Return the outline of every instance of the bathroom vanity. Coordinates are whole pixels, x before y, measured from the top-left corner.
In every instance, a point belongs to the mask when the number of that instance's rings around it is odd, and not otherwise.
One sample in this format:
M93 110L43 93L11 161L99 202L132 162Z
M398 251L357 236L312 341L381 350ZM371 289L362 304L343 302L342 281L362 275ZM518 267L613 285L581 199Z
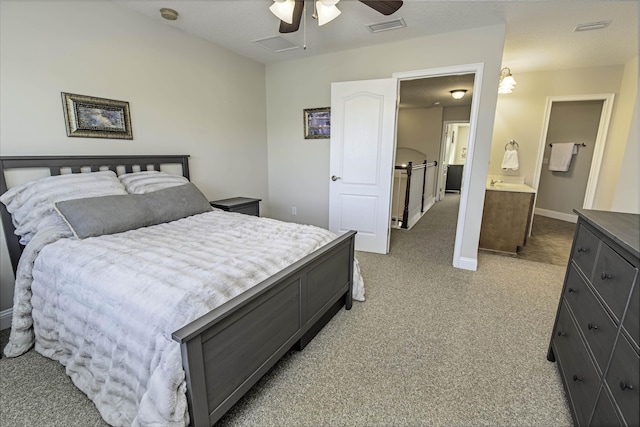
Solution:
M525 246L533 215L535 190L522 182L504 182L505 180L489 177L486 189L479 245L480 249L516 254L519 246Z

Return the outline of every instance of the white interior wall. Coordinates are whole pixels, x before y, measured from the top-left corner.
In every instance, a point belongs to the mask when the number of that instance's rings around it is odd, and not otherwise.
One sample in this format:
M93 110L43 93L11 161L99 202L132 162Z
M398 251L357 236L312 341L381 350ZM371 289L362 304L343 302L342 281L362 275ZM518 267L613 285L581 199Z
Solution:
M612 130L611 139L621 138L627 141L619 168L619 173L612 203L612 210L621 212L640 213L640 174L638 166L640 162L638 126L639 117L638 104L638 95L640 91L638 64L638 56L626 64L618 101L621 106L621 111L627 112L616 116L621 125ZM625 123L629 123L629 129L625 137L624 133Z
M443 110L443 121L455 121L468 122L470 117L471 111L471 106L461 106L459 107L445 107Z
M538 156L538 150L542 136L546 101L548 96L563 96L616 93L609 134L606 141L603 160L593 208L601 210L610 210L618 179L620 164L624 155L630 123L631 110L636 92L621 91L622 78L629 66L620 65L567 70L547 71L513 74L518 83L512 94L500 94L497 103L489 169L489 175L523 176L527 184L532 185ZM518 171L502 171L501 166L505 143L514 138L519 144L519 157L520 167ZM629 100L621 100L622 96Z
M453 162L450 164L465 164L468 147L469 133L470 128L468 124L462 125L455 125L456 131L455 140L454 144L455 150Z
M268 212L265 66L110 2L57 2L0 2L0 122L0 155L163 154L190 154L191 179L211 200L234 196L263 198L262 211ZM62 91L129 101L134 140L71 138L66 136L61 97ZM0 312L12 306L13 276L2 237L0 277Z
M311 57L306 59L270 64L266 66L269 164L269 190L272 217L328 227L329 175L329 140L304 140L301 120L303 108L330 106L330 82L362 80L391 77L393 73L468 64L484 63L484 73L480 85L479 114L473 168L471 172L468 207L465 213L464 235L461 247L461 256L473 264L477 261L477 249L484 197L484 184L486 177L497 94L497 87L504 40L505 25L499 25L471 30L440 34L411 40ZM297 206L297 217L291 214L291 206Z
M435 108L412 108L400 109L398 112L397 135L397 146L411 148L415 149L426 154L429 161L438 160L441 142L443 107Z
M637 95L640 94L640 80L638 77L638 64L635 60L625 71L623 89L636 94L630 119L631 122L624 154L620 169L619 177L612 205L612 211L632 213L640 214L640 169L638 166L640 158L638 124L640 112L638 109L638 104Z

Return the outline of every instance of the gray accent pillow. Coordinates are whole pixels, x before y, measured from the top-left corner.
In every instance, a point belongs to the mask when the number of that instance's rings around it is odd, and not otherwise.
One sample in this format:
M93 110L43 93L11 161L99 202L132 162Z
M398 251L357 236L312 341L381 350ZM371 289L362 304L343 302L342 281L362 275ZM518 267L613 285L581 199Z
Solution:
M80 239L108 234L113 234L143 227L172 221L212 210L208 200L195 185L189 183L144 194L134 194L88 198L63 201L55 203L55 209L66 222L74 233L75 237Z
M8 212L12 214L12 221L15 228L15 234L21 236L20 244L26 245L37 232L46 224L50 224L59 217L54 213L54 202L82 198L116 195L126 195L127 191L114 172L110 171L99 171L101 172L67 174L51 176L28 182L10 189L0 196L0 201L6 205Z

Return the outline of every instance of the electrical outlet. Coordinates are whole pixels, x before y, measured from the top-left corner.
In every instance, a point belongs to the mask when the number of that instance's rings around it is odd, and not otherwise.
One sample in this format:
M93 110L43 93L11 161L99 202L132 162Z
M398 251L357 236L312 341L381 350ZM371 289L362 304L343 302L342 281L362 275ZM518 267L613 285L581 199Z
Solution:
M294 216L298 215L297 214L297 209L296 207L292 207L291 210L291 214Z

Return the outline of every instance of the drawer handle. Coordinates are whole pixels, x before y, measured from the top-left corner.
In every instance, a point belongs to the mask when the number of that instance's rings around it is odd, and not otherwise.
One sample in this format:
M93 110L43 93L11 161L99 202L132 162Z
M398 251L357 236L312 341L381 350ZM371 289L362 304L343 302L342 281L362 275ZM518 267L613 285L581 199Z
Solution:
M607 280L612 279L613 276L609 274L605 273L607 272L602 272L601 275L601 279L603 280Z
M598 328L598 326L594 324L590 323L589 322L587 326L589 330L597 330Z
M568 292L571 293L577 293L577 290L576 290L572 288L568 288Z
M576 382L574 381L578 381L582 382L583 380L583 378L581 377L576 376L578 375L573 375L573 381Z
M620 382L620 387L623 391L629 389L627 390L632 390L635 388L630 384L628 384L623 381Z
M558 331L557 334L559 336L565 336L567 335L566 332Z
M577 252L581 253L585 253L589 251L589 249L587 248L583 248L582 246L578 246L577 248Z

